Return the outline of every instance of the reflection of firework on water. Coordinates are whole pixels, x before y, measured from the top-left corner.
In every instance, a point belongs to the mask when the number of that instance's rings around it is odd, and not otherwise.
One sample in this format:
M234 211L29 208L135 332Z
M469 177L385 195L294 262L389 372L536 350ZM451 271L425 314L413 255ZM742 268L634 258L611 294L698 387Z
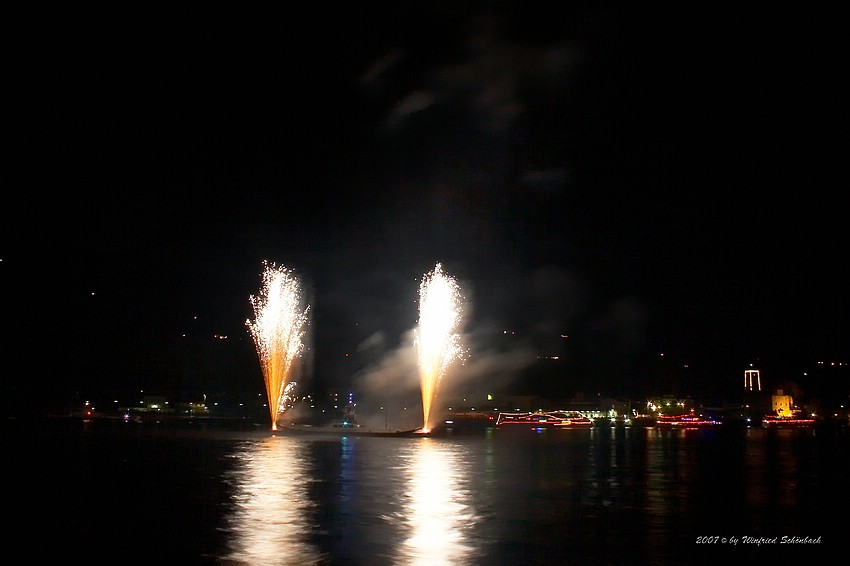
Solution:
M264 262L263 291L261 296L249 296L255 315L254 322L246 321L256 346L265 382L273 431L277 429L278 414L287 407L287 400L291 395L294 382L290 384L289 379L295 359L302 353L304 328L308 321L307 316L309 306L302 310L300 286L292 271L283 267L277 267Z
M423 408L423 430L427 433L431 428L430 417L432 406L436 398L441 381L447 369L452 362L463 357L459 334L454 332L459 324L462 310L461 305L460 289L456 281L443 273L441 265L437 264L434 271L425 275L420 286L420 316L416 336Z

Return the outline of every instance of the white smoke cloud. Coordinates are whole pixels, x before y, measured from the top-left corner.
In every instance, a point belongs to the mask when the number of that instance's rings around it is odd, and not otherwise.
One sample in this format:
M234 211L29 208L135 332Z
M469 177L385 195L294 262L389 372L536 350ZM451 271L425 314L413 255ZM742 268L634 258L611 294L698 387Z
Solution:
M373 396L383 398L406 397L416 393L419 388L419 377L416 353L413 338L413 332L411 329L403 339L401 346L387 354L376 363L364 369L354 377L356 388L365 396Z
M476 18L469 22L468 34L460 44L453 60L436 62L421 73L423 77L418 84L399 99L389 112L386 124L390 129L396 129L411 115L436 106L461 105L474 116L481 129L493 133L507 131L525 111L527 103L522 94L530 84L563 87L563 83L580 61L580 51L575 45L565 42L555 42L544 46L517 44L504 36L504 21L490 15ZM362 88L373 92L392 79L393 73L402 73L409 58L403 49L394 46L370 65L360 78Z

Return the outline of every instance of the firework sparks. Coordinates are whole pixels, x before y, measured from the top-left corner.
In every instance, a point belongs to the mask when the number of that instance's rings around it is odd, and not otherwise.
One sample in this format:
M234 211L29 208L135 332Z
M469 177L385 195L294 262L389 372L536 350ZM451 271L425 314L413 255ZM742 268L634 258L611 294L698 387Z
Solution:
M420 286L420 304L419 321L416 337L423 409L423 431L428 432L433 427L430 421L432 406L436 400L441 382L446 371L452 362L461 358L463 354L460 342L460 336L454 331L459 326L462 311L461 304L460 289L456 281L443 273L441 265L437 264L434 271L425 275Z
M303 349L303 336L308 319L309 305L302 311L300 285L292 270L264 262L263 287L261 296L249 296L254 312L255 320L246 322L256 347L265 382L273 431L277 430L278 415L286 408L286 400L295 384L289 380L295 361L300 355Z

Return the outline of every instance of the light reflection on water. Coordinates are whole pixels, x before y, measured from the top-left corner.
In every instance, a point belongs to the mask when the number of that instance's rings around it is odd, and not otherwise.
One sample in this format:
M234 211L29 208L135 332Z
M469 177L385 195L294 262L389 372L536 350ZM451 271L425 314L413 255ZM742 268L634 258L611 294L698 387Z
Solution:
M407 535L400 549L397 564L425 565L466 564L476 547L470 537L479 519L474 504L464 455L459 453L458 446L427 439L406 445L399 456L405 467L406 483L401 516Z
M490 431L464 438L289 438L276 436L244 442L230 453L236 464L226 475L232 501L225 506L222 532L228 551L219 563L277 565L368 564L372 566L570 563L577 556L596 563L616 563L627 558L645 564L664 564L682 552L693 551L695 536L831 536L832 526L811 513L833 497L846 500L846 438L820 441L801 431L726 431L593 428L589 430L509 436ZM845 449L837 455L832 446Z
M300 445L293 439L270 437L255 443L246 444L232 454L239 464L230 477L233 484L234 494L226 521L230 535L228 546L229 552L224 558L224 563L265 565L286 564L320 564L320 555L317 548L306 540L309 529L306 512L312 504L307 494L307 485L309 468Z
M238 462L228 479L232 484L232 505L225 518L228 553L219 560L226 564L334 564L342 561L355 563L367 556L370 564L426 565L430 566L476 564L475 555L485 540L482 523L493 501L494 461L491 442L462 443L429 439L392 439L349 437L304 439L274 437L243 445L232 456Z
M261 432L201 430L154 426L128 429L123 423L94 423L91 427L62 419L33 427L6 422L5 437L10 455L8 552L33 561L66 561L70 555L85 556L87 564L166 561L177 564L334 566L339 564L389 566L414 563L501 566L546 564L651 564L727 563L732 555L741 561L743 548L696 545L696 537L822 537L821 545L750 548L752 562L765 563L780 550L782 562L814 563L828 553L846 547L846 526L839 514L850 507L850 433L846 429L790 430L736 429L667 431L637 428L612 428L504 435L500 431L432 438L292 438ZM50 530L50 545L31 545L31 533L44 531L44 513L60 512L61 528ZM44 481L44 470L57 470L57 481Z

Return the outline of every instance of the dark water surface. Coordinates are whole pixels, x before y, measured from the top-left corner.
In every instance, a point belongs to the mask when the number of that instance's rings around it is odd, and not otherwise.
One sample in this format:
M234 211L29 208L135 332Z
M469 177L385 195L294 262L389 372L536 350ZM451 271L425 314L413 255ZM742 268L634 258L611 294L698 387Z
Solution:
M474 433L427 438L287 437L263 431L54 420L31 422L8 421L4 426L11 505L5 532L7 555L24 557L13 563L40 563L45 560L81 560L83 564L372 565L693 564L732 560L820 560L836 552L846 560L850 534L850 435L844 430L770 430L743 428L668 431L651 428L606 428L541 432L481 430Z

